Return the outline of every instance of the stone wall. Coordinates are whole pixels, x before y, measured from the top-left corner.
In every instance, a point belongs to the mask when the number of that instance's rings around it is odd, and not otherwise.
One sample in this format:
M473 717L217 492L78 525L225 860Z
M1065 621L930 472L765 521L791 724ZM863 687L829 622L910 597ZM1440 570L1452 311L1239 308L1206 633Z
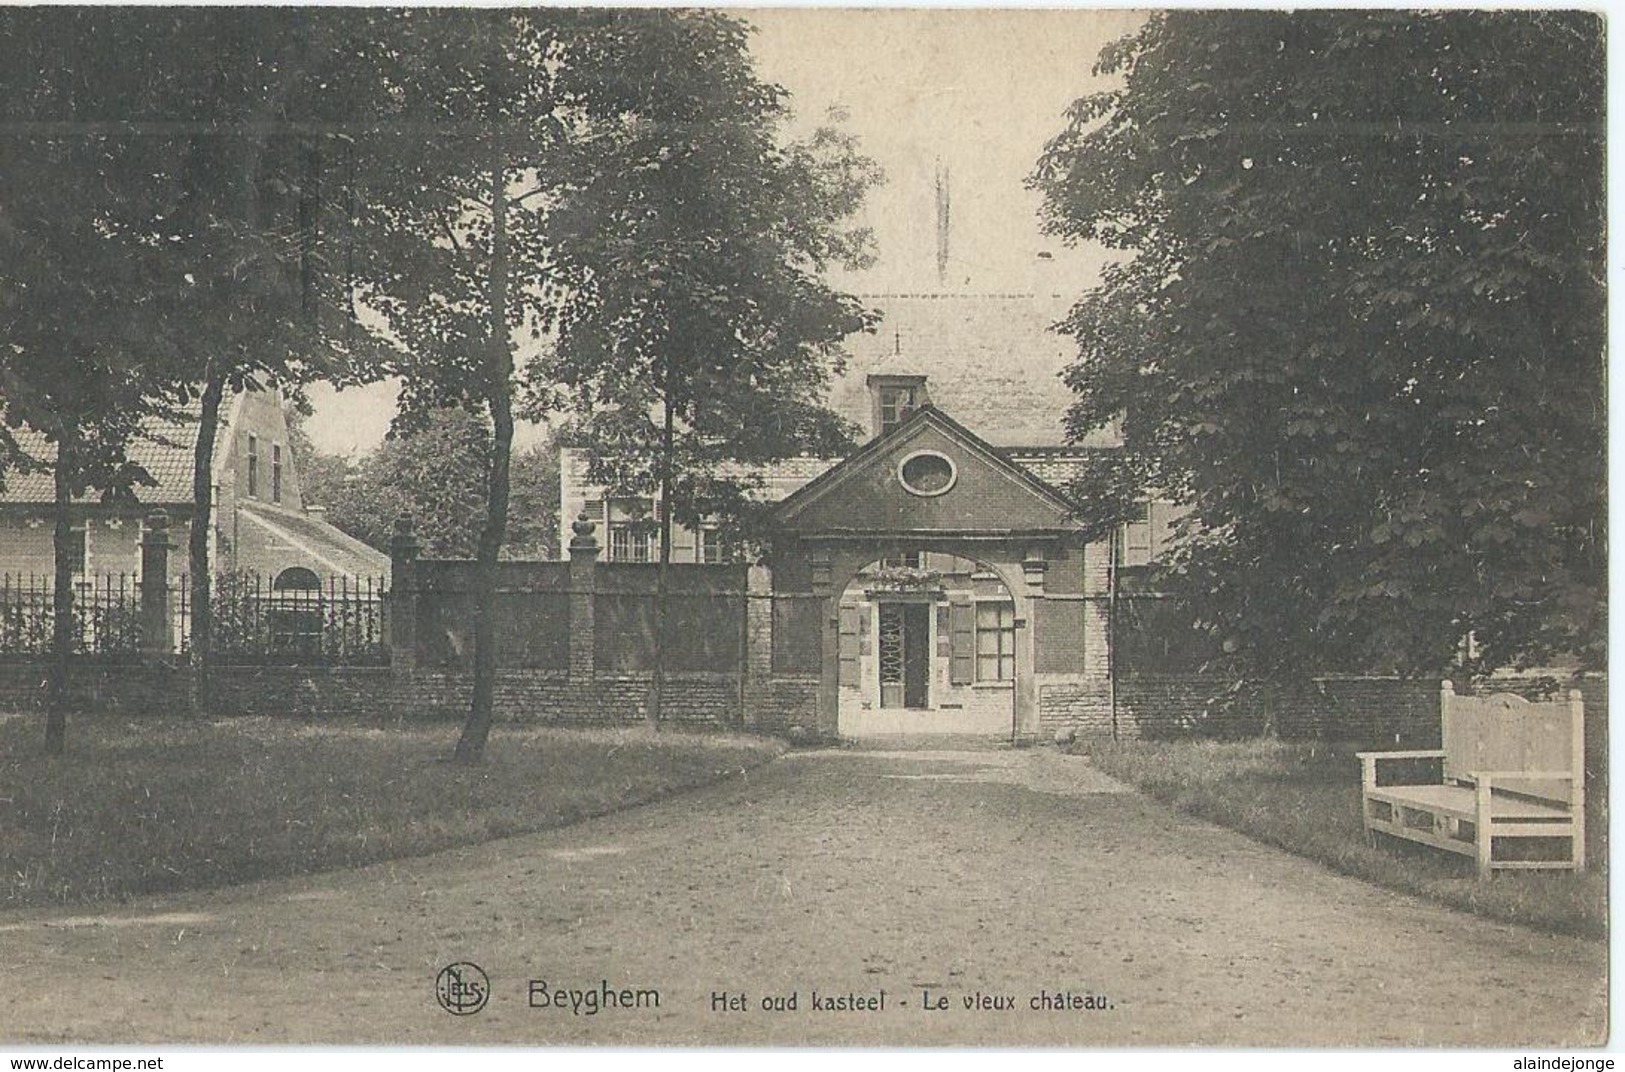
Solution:
M389 667L259 666L219 666L211 668L211 714L226 716L256 716L328 719L386 720L394 718ZM74 710L105 714L144 716L184 713L190 686L190 669L173 661L84 657L75 660L70 678L70 693ZM44 659L0 658L0 711L23 712L43 710L50 663Z
M1157 739L1187 736L1237 738L1257 735L1269 729L1287 739L1335 739L1355 742L1364 747L1436 748L1439 735L1438 680L1376 677L1327 677L1312 679L1295 689L1257 690L1230 680L1207 675L1151 674L1126 676L1116 681L1115 698L1121 735Z
M164 664L114 657L76 659L69 683L73 709L130 715L163 714L185 704L186 672ZM21 712L43 710L51 664L47 658L0 656L0 711Z
M1429 748L1439 746L1439 678L1410 679L1370 676L1329 676L1311 679L1295 689L1253 690L1214 676L1165 674L1124 676L1115 683L1115 704L1119 736L1158 739L1187 736L1238 738L1262 734L1268 723L1281 738L1337 740L1365 748ZM1588 756L1605 756L1607 747L1607 678L1599 675L1579 681L1586 700ZM1553 685L1555 678L1512 677L1479 686L1479 691L1512 691L1531 696Z
M1112 737L1114 732L1110 685L1104 679L1075 675L1040 675L1038 685L1039 723L1039 741L1053 740L1056 734L1071 732L1080 737Z
M650 675L598 675L590 681L572 683L564 671L498 670L494 700L495 718L506 723L636 724L644 719ZM396 676L387 705L400 718L413 721L461 719L467 712L472 692L472 675L464 671L406 670ZM680 673L668 675L662 713L665 721L736 726L741 722L738 676L729 674Z

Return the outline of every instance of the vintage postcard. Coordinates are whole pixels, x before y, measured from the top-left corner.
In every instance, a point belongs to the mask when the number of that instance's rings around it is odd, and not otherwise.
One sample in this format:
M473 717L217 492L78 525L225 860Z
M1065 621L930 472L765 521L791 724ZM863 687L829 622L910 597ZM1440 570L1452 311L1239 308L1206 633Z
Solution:
M51 1056L97 1047L776 1047L1595 1049L1609 1043L1604 18L1583 11L5 7L0 15L0 835L0 1048Z

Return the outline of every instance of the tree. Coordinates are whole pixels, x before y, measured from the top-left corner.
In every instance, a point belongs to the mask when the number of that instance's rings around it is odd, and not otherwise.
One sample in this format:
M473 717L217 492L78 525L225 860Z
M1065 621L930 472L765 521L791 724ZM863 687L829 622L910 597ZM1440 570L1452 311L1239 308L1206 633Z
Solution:
M25 59L0 78L7 100L48 98L47 106L30 109L17 129L46 129L73 153L31 163L43 183L87 191L73 216L95 239L70 248L81 258L63 269L92 278L115 278L127 261L147 264L150 287L109 294L88 328L117 340L132 322L152 325L144 372L161 369L177 383L158 388L194 397L199 412L193 469L194 516L189 537L193 703L203 695L211 631L209 555L215 443L223 400L245 386L337 375L351 363L354 320L349 288L332 285L344 195L339 183L324 184L324 159L355 140L350 129L377 120L386 108L385 84L366 67L338 63L394 15L333 11L306 17L266 8L252 11L146 9L44 12L6 20L11 43ZM205 60L177 66L172 57L193 51ZM111 143L118 151L86 156L86 150Z
M165 314L184 283L159 250L119 243L117 229L126 218L151 213L164 198L164 181L155 175L159 157L138 133L93 122L109 93L140 100L144 87L121 71L99 84L82 77L72 59L121 45L85 12L47 14L31 10L0 21L0 48L9 58L0 80L0 160L7 191L0 203L0 469L50 464L54 479L53 665L48 687L46 749L54 755L64 751L74 625L70 516L75 502L95 491L105 498L129 498L153 478L127 458L128 445L151 417L171 417L188 393L175 379L175 326ZM14 432L25 425L50 440L55 456L46 460L23 453Z
M1577 12L1257 12L1168 12L1104 52L1097 70L1119 76L1118 87L1079 100L1034 172L1049 229L1072 240L1096 240L1124 255L1064 323L1081 348L1068 380L1079 396L1068 421L1074 435L1122 417L1126 473L1191 505L1195 522L1164 579L1243 672L1276 679L1314 670L1427 672L1447 665L1470 633L1487 668L1569 654L1600 659L1605 633L1602 19Z
M356 478L357 464L350 454L331 453L318 449L306 430L305 423L313 411L305 398L285 400L283 410L288 439L288 450L296 465L301 498L306 506L319 505L328 508L328 520L333 522L333 510L345 501L349 494L348 487ZM341 525L354 536L354 531ZM387 543L379 548L387 550Z
M495 591L499 555L505 540L510 497L516 335L542 333L550 321L537 210L553 187L546 177L562 131L555 89L560 35L575 17L565 12L487 11L408 13L401 35L379 49L378 62L392 66L388 83L399 102L393 127L367 139L364 150L375 165L359 200L360 225L368 231L367 253L359 264L364 299L408 353L395 369L405 380L403 405L409 418L449 404L482 408L490 425L484 520L477 543L474 684L469 715L453 756L460 763L480 760L492 724L495 680ZM428 126L436 132L431 142L401 134Z
M395 520L404 514L413 517L427 556L441 558L471 558L476 552L485 502L491 435L480 415L456 407L431 411L419 421L396 429L379 447L351 464L344 459L317 455L318 484L329 522L380 550L388 550ZM551 558L557 556L559 481L557 454L550 441L516 451L512 463L511 510L501 554L508 558ZM306 479L313 450L290 428L290 440L299 468L302 493L310 500L312 484Z
M832 290L820 277L831 265L860 263L867 253L867 233L843 226L879 173L848 138L826 128L804 143L784 145L781 127L788 113L784 91L757 80L746 46L747 27L717 12L603 13L576 44L561 81L581 105L566 193L549 219L554 275L563 292L556 346L536 368L535 381L554 384L575 414L571 440L588 451L590 477L624 493L650 495L661 503L653 674L646 717L658 726L664 681L665 620L672 522L739 514L750 482L724 469L724 463L758 463L806 452L830 455L850 449L850 430L820 402L831 373L840 366L842 339L870 322L856 300Z

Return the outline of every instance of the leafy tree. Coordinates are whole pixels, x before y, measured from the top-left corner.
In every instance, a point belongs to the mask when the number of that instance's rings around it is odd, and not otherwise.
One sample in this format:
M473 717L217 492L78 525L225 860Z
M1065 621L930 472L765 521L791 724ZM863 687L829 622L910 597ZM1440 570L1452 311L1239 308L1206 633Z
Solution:
M158 249L118 244L115 230L124 219L151 213L164 200L163 180L153 178L160 159L135 131L96 123L109 94L141 99L145 87L118 69L104 83L87 79L76 59L119 45L87 12L44 13L31 9L0 20L0 49L8 58L0 82L0 172L7 192L0 200L0 470L50 464L54 479L53 665L48 688L46 748L53 755L64 751L74 620L70 512L76 500L95 491L108 499L133 497L152 477L128 459L127 446L150 418L172 416L188 394L175 380L177 331L168 314L184 284ZM23 453L14 430L29 427L51 442L55 457L41 460Z
M567 12L469 11L414 12L375 58L391 72L387 81L399 104L391 126L367 137L362 150L372 164L358 202L359 224L368 234L365 257L358 262L363 298L409 354L393 369L406 381L402 404L409 418L449 404L479 408L490 423L491 437L485 470L484 521L477 544L474 689L468 718L454 754L459 762L480 760L492 721L495 679L495 584L510 507L516 339L544 331L550 318L538 213L554 185L545 179L562 132L556 89L561 34L576 18ZM435 132L431 141L410 133L426 128Z
M1196 520L1165 578L1243 672L1277 679L1312 670L1427 671L1447 665L1470 632L1487 667L1570 654L1601 658L1605 627L1602 19L1580 12L1253 12L1159 14L1102 55L1098 70L1119 76L1118 87L1078 100L1035 171L1049 229L1070 239L1099 241L1124 255L1065 321L1080 346L1069 426L1075 435L1122 416L1126 473L1191 504ZM1080 491L1109 500L1110 487Z
M356 478L357 465L351 454L331 453L318 449L304 427L311 411L307 400L299 398L286 400L284 406L284 418L288 436L289 452L296 466L301 497L306 505L318 505L328 508L330 521L332 508L346 498L348 485Z
M556 346L535 365L533 379L575 412L570 441L588 450L590 478L624 492L658 498L660 510L653 679L646 713L652 726L659 723L664 679L665 613L673 520L739 516L750 483L723 463L757 463L805 452L838 453L850 448L850 430L820 402L831 373L840 366L842 339L869 323L860 305L821 280L826 267L863 261L868 235L843 226L879 173L847 137L826 128L805 143L785 144L781 128L788 113L784 91L757 79L746 46L747 26L723 14L690 12L600 13L567 50L560 88L579 108L569 155L560 160L565 190L547 221L554 280L562 289Z
M202 694L211 634L209 542L215 444L221 405L229 393L253 385L335 375L346 368L356 336L348 290L331 279L344 192L326 178L324 158L355 144L350 128L380 115L387 89L371 67L340 64L393 13L326 12L317 17L270 9L149 9L39 10L5 21L17 63L0 76L0 92L9 100L43 100L46 106L29 109L23 128L50 129L59 146L77 142L76 155L26 162L41 183L84 190L83 202L70 210L95 240L70 248L78 258L61 271L104 280L116 279L127 262L147 264L148 287L108 288L86 330L116 341L131 334L129 324L152 324L144 372L164 371L200 410L193 469L194 516L188 549L192 590L191 640L196 702ZM7 180L25 164L15 155L8 160ZM200 56L198 63L176 65L180 53Z
M396 517L411 515L429 557L470 558L476 553L485 503L491 439L489 429L480 416L459 408L432 410L422 421L395 430L385 442L353 463L341 458L316 456L328 521L380 550L388 549ZM546 442L514 452L510 515L501 554L509 558L551 558L557 556L559 478L556 449ZM309 498L312 485L305 480L310 449L290 430L290 439L299 468L302 489Z

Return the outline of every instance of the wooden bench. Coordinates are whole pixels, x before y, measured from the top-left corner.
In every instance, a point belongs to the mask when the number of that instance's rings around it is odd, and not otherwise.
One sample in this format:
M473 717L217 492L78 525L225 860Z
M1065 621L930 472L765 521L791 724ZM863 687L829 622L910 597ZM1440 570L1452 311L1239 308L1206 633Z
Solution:
M1549 868L1584 870L1584 773L1583 702L1579 690L1570 691L1566 700L1533 703L1505 692L1483 697L1456 696L1450 681L1441 684L1440 708L1442 749L1357 753L1362 763L1362 809L1368 838L1374 843L1379 832L1476 858L1480 879L1495 870ZM1379 785L1379 764L1400 760L1442 760L1441 779L1425 784ZM1519 851L1518 840L1529 850L1559 845L1563 853Z

